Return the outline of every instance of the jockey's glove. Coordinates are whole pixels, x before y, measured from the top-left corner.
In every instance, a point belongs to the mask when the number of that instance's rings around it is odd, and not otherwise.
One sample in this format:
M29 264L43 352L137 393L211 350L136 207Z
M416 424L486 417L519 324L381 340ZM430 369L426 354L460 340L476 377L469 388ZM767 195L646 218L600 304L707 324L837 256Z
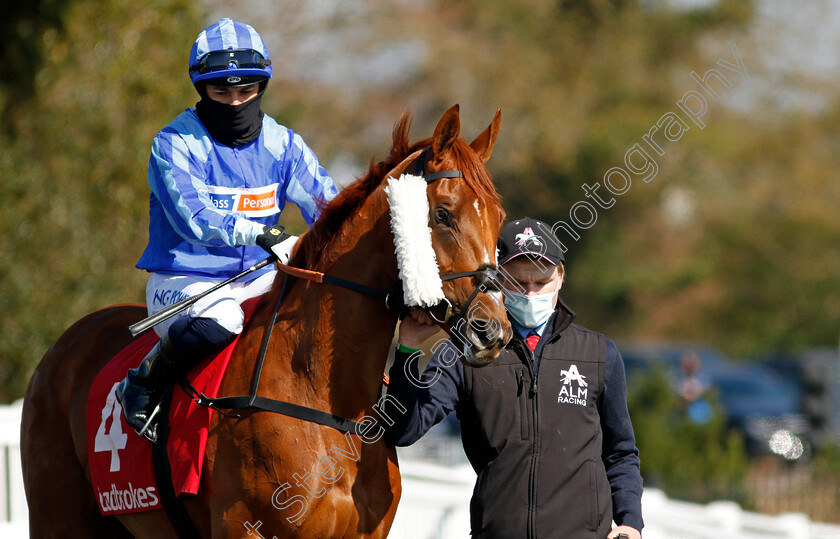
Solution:
M264 230L256 239L256 244L264 249L270 254L276 257L281 264L288 264L294 246L298 239L298 236L289 235L284 232L284 227L277 225L272 226L266 226Z

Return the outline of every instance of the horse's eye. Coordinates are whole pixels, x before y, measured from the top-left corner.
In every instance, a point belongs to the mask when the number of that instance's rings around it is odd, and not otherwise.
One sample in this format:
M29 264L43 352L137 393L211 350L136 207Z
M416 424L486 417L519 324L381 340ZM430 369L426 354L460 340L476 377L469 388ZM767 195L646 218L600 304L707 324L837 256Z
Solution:
M448 227L452 227L452 217L451 213L447 210L443 208L437 208L434 213L435 223L437 224L441 224Z

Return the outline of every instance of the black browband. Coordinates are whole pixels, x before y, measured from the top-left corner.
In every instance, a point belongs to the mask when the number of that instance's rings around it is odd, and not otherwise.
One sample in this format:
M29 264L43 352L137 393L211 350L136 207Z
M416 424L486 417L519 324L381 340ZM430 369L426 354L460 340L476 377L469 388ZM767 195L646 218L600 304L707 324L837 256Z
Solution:
M464 176L461 170L445 170L428 174L424 174L425 166L430 151L433 146L429 145L424 148L415 162L414 170L414 174L421 177L429 184L439 179L446 178L463 178Z

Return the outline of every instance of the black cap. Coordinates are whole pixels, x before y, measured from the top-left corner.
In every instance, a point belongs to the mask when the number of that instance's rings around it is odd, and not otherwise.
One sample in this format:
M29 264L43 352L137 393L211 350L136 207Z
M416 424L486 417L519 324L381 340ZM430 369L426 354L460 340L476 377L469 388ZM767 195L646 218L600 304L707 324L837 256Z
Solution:
M498 263L502 265L519 256L526 255L538 256L545 259L555 266L565 262L563 251L552 230L545 222L526 217L509 223L503 227L498 240Z

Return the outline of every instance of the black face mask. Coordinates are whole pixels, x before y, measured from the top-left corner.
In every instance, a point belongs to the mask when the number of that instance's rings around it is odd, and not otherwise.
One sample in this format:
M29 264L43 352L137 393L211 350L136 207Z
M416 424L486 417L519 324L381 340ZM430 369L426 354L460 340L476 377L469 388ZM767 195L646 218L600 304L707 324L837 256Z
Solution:
M258 137L261 131L263 113L261 109L261 101L264 90L262 86L258 95L245 103L238 105L229 105L215 101L207 96L205 92L201 92L202 99L196 103L196 111L200 119L214 139L221 143L233 147L240 146L250 143Z

